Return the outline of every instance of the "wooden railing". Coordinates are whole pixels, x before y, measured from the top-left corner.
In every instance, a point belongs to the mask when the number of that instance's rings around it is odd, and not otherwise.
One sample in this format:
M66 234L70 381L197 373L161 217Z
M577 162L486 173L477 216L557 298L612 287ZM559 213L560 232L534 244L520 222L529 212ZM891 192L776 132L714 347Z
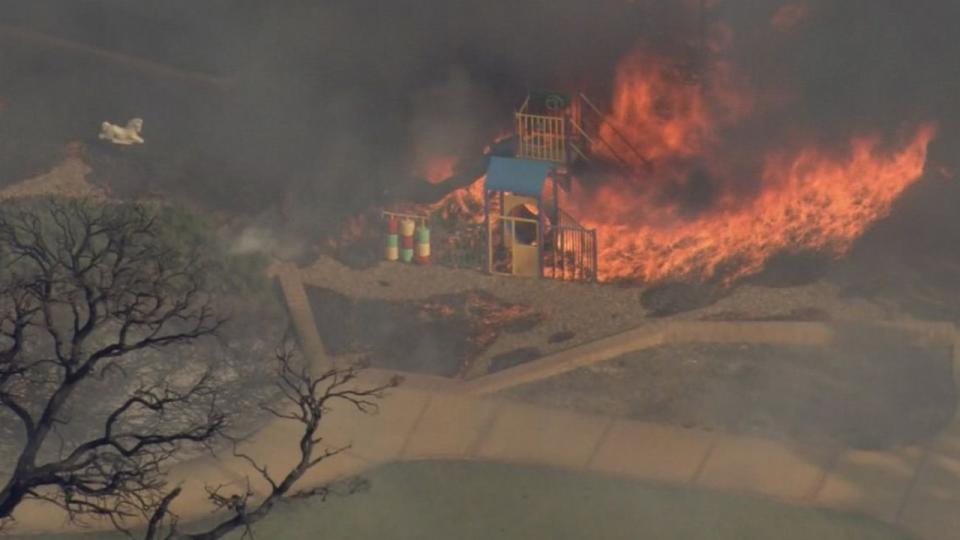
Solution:
M419 225L428 226L430 218L426 215L404 213L387 211L382 211L380 216L384 219L394 218L398 220L406 219L410 219Z
M516 157L523 159L530 159L566 163L567 159L565 121L564 117L536 115L521 112L516 114L516 130L518 142Z

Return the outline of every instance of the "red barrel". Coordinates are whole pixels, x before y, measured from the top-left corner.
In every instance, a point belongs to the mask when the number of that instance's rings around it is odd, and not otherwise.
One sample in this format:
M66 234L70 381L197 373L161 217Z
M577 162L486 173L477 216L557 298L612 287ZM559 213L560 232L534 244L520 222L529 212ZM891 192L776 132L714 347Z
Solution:
M399 223L397 217L392 215L388 217L388 234L393 235L398 234L399 230Z
M404 236L400 238L401 242L401 247L405 249L414 249L414 236Z

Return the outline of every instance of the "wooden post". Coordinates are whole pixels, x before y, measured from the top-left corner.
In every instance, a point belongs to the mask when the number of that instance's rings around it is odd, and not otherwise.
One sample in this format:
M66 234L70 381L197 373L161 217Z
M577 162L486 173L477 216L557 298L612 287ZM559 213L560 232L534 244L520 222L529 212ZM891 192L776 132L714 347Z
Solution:
M538 234L538 255L539 277L544 278L544 252L545 254L544 245L544 211L543 198L542 193L537 199Z
M551 248L553 253L552 267L553 269L552 276L555 280L557 276L557 267L558 245L560 230L559 191L557 177L551 177L553 196L553 200L551 236L552 242Z
M584 269L585 261L584 257L584 253L586 241L586 231L580 229L578 236L578 264L579 278L584 280L586 275Z
M490 219L490 210L489 205L490 197L490 193L484 186L483 193L484 217L486 244L484 265L487 273L492 273L492 239Z
M592 240L593 244L592 248L593 252L593 269L594 281L598 281L598 249L597 234L596 229L592 229Z
M328 356L317 327L315 316L309 301L300 270L294 265L286 263L278 271L276 277L279 282L288 312L294 325L299 342L311 367L321 372L331 368L333 364L332 359Z

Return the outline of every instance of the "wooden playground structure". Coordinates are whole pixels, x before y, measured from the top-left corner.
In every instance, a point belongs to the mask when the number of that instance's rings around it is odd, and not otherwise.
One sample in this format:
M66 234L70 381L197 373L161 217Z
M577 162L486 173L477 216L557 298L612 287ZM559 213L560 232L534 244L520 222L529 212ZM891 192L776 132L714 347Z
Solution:
M559 92L531 92L515 114L515 149L513 157L490 157L483 194L486 241L485 268L488 273L582 281L594 281L597 277L597 230L585 228L560 208L560 191L569 191L571 183L569 167L579 160L589 161L587 149L594 139L584 126L582 110L586 101L585 96L572 97Z
M603 148L602 170L619 169L618 174L630 177L638 174L631 162L647 170L649 163L615 127L604 124L604 113L582 93L574 95L547 91L532 91L515 113L514 134L479 162L474 174L482 173L484 178L480 196L483 213L482 225L471 223L457 223L455 235L441 229L437 238L439 263L459 267L481 268L488 273L494 274L588 282L598 280L598 237L597 230L585 227L561 207L561 202L572 189L574 169L580 170L590 166L592 149ZM419 229L429 229L428 216L383 212L385 220L413 220ZM391 250L397 243L396 238L388 238L388 260L397 260ZM616 146L601 137L601 126L613 128L603 130L606 137L615 138ZM628 162L617 152L635 153ZM396 231L391 231L388 237L396 237ZM458 256L469 251L470 257Z

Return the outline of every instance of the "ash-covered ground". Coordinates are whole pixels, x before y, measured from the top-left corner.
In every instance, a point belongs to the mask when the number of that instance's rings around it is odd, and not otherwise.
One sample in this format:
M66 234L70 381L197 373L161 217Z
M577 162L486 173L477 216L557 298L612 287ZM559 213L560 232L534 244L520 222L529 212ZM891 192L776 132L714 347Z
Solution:
M756 345L672 345L650 349L507 391L505 395L529 402L609 416L675 425L687 428L765 437L815 447L848 447L873 450L920 444L935 435L953 420L957 403L953 377L952 350L944 346L932 348L915 342L906 334L864 326L841 330L835 342L825 347Z

